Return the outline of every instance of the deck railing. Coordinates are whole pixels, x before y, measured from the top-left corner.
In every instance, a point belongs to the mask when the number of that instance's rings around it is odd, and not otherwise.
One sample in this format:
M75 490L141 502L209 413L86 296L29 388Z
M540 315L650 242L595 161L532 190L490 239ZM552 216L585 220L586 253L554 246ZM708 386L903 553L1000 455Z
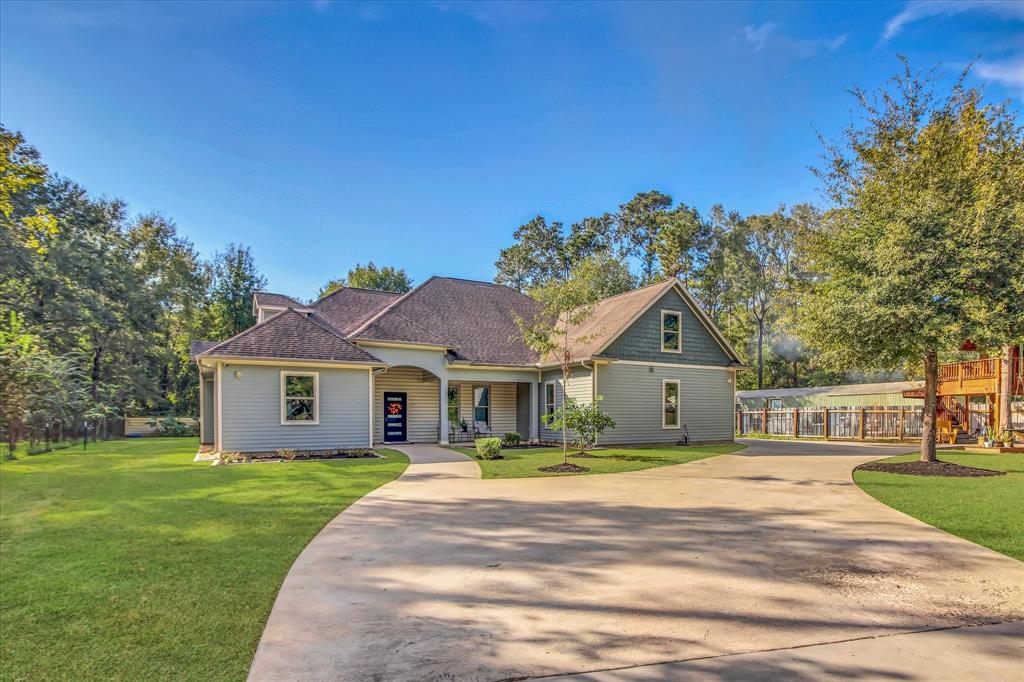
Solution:
M942 364L939 368L939 380L943 382L982 379L994 379L998 377L999 365L999 358L988 358L976 360Z
M915 439L921 436L923 420L923 408L914 407L860 408L844 408L796 408L769 410L738 411L736 422L737 433L741 435L758 434L799 438L804 437L814 437L830 439Z

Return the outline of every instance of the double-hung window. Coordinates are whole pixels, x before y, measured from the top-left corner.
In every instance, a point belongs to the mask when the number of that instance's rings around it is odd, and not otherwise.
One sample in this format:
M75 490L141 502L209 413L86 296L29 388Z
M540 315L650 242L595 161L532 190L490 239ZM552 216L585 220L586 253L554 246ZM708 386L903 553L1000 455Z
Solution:
M666 429L675 428L679 428L680 424L680 380L663 379L662 406L662 427Z
M474 388L474 422L490 424L490 386L478 386Z
M545 382L545 397L544 414L554 414L556 407L556 384L554 381Z
M319 424L319 374L314 372L282 371L280 375L281 397L281 425Z
M661 310L661 352L667 352L680 353L682 340L681 337L681 314L679 311Z

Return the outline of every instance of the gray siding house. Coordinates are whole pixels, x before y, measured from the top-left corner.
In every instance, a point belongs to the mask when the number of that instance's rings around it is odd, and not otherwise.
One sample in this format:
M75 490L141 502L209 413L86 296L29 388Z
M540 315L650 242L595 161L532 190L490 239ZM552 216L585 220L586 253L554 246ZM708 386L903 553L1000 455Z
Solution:
M354 448L392 442L451 443L489 434L518 433L524 441L556 440L559 436L543 426L541 415L557 410L567 395L586 405L601 397L601 406L618 424L601 437L602 444L676 443L686 435L690 442L730 442L734 436L735 372L744 368L738 356L677 280L669 280L600 301L586 322L568 331L575 361L566 383L556 357L540 357L519 339L515 319L539 315L539 303L503 285L434 276L404 295L344 287L307 306L280 294L256 293L253 304L258 323L224 343L195 342L192 351L201 376L199 424L204 448L218 452L270 452L280 448L311 449Z

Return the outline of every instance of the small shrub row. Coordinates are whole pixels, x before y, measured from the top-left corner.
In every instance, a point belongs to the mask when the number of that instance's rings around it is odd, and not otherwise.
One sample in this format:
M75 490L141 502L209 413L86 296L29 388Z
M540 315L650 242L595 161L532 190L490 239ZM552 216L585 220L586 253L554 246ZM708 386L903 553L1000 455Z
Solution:
M510 447L514 447L519 445L521 438L519 434L515 432L507 432L503 434L502 440L504 445Z

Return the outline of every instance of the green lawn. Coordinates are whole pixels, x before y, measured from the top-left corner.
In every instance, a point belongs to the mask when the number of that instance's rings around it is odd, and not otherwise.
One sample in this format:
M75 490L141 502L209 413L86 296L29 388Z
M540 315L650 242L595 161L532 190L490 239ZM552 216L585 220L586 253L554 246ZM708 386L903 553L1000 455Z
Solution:
M684 463L741 450L746 446L736 444L686 447L660 447L594 450L590 458L570 458L571 462L590 468L589 474L616 473ZM537 468L562 463L562 452L561 448L526 448L522 449L503 449L501 460L477 460L484 479L583 475L581 474L540 472ZM461 452L475 458L475 450L470 447L454 447Z
M208 463L192 463L198 440L163 438L89 444L88 450L73 449L1 462L0 471L0 677L5 680L56 679L243 680L279 586L297 554L332 517L366 493L398 476L409 463L403 454L386 450L387 460L366 459L211 467Z
M853 478L861 488L880 501L911 516L956 535L1020 560L1024 559L1024 454L976 454L939 451L940 460L973 467L1007 471L1007 476L978 478L924 477L869 471L856 471ZM881 461L890 462L913 461L917 454L889 458Z

